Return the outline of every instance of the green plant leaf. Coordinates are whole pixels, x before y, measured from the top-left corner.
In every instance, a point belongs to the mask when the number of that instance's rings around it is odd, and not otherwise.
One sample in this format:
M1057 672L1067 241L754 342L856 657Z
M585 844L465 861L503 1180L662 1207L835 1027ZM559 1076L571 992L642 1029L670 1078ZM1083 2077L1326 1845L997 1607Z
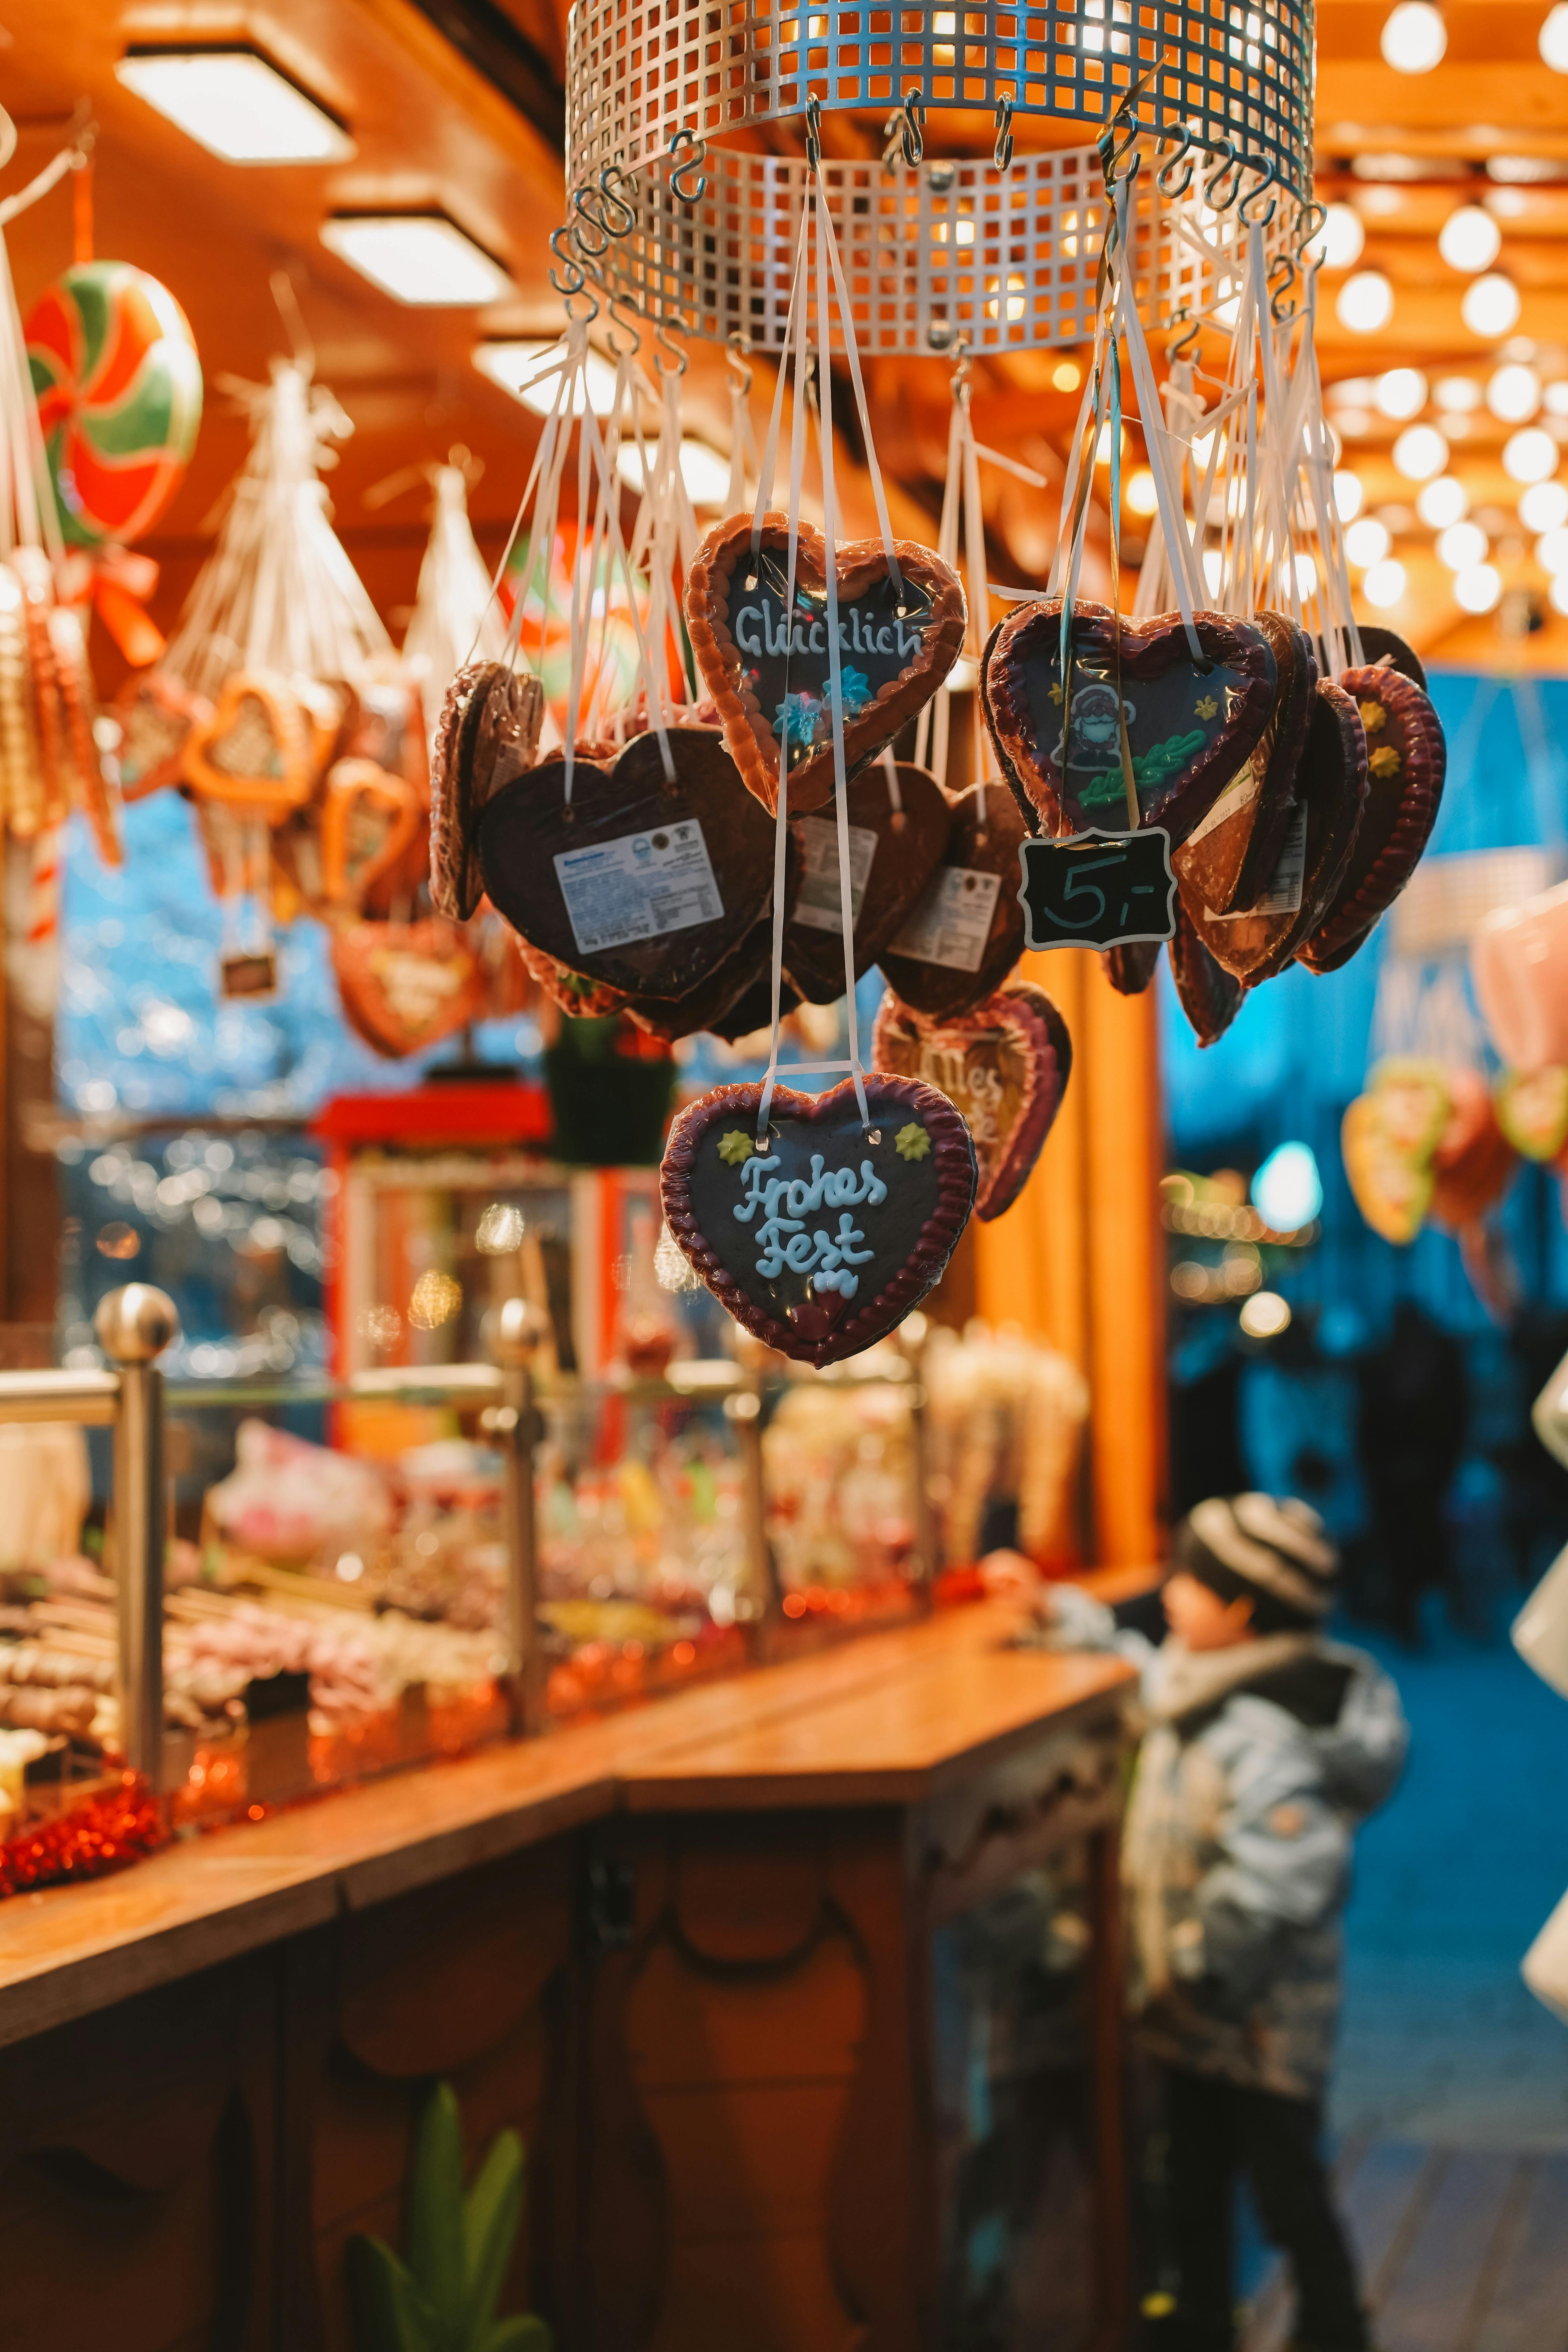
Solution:
M552 2330L543 2320L533 2315L509 2317L498 2323L476 2348L476 2352L552 2352L554 2339Z
M463 2222L467 2293L462 2352L480 2352L489 2334L521 2218L524 2191L524 2151L517 2132L508 2129L497 2135L464 2201Z
M435 2352L435 2340L413 2279L396 2255L382 2241L357 2234L349 2240L346 2251L348 2289L357 2352Z
M452 2085L444 2082L437 2085L423 2109L416 2132L410 2179L407 2259L413 2279L436 2324L432 2352L458 2352L465 2304L465 2265L463 2238L463 2157L459 2112Z

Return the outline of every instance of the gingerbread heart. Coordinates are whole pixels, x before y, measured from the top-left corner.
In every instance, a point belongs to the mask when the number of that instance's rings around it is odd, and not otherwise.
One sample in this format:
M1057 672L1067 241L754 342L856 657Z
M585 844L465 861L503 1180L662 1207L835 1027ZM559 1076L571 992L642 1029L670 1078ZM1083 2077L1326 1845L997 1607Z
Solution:
M834 792L835 775L826 597L826 541L811 525L800 525L793 612L784 611L789 584L787 517L769 513L754 550L751 516L734 516L707 532L688 571L686 609L693 652L721 718L732 757L748 788L772 814L777 807L782 760L792 816L823 806ZM835 551L846 772L856 773L937 690L961 649L967 618L962 584L953 571L930 550L908 541L893 542L900 577L892 577L881 541L841 543Z
M1186 839L1223 791L1250 760L1274 708L1278 671L1268 641L1260 627L1234 617L1200 612L1194 623L1205 667L1195 663L1179 614L1133 621L1088 601L1074 604L1068 692L1061 679L1060 598L1048 598L1016 607L992 632L982 667L982 707L1004 771L1026 816L1057 838L1127 823L1118 710L1118 668L1142 824L1165 827L1174 847Z
M658 736L635 738L612 762L576 761L569 803L564 797L564 762L555 754L488 800L479 818L479 845L485 886L492 903L524 938L556 961L633 997L678 1003L737 948L770 903L774 854L773 828L752 798L742 792L718 730L678 727L667 734L676 776L667 782Z
M1273 709L1247 762L1219 795L1173 856L1173 867L1190 902L1218 915L1251 908L1272 877L1299 806L1299 772L1312 710L1318 667L1306 633L1281 614L1264 610L1254 616L1274 656L1278 681Z
M404 775L385 770L369 757L350 756L336 760L327 772L320 830L322 895L331 906L363 908L373 886L395 867L426 821L418 793Z
M1506 1072L1497 1089L1496 1107L1500 1128L1513 1149L1534 1163L1555 1161L1568 1143L1568 1067L1550 1066L1534 1072Z
M847 1080L815 1098L781 1086L774 1091L763 1150L755 1148L762 1089L755 1084L719 1087L689 1106L674 1121L660 1170L663 1207L669 1231L704 1283L736 1320L771 1348L819 1367L856 1354L894 1328L939 1280L975 1202L976 1158L968 1127L947 1097L916 1080L872 1071L864 1079L870 1125L863 1128L853 1085Z
M1434 1187L1430 1213L1434 1221L1455 1234L1477 1224L1508 1188L1517 1165L1517 1154L1499 1124L1488 1085L1476 1070L1459 1068L1447 1072L1451 1106L1450 1116L1433 1154Z
M180 782L184 747L195 725L211 718L211 705L204 698L192 694L176 680L155 670L131 674L113 706L121 729L118 760L121 798L128 803Z
M242 815L276 824L310 798L315 782L319 729L316 717L291 682L271 673L237 671L226 678L212 714L191 728L182 752L183 774L195 792Z
M478 958L461 934L442 920L428 919L411 924L358 923L336 932L332 941L332 956L345 1017L374 1049L391 1059L421 1050L481 1015L485 998L484 975Z
M1388 666L1427 691L1427 677L1420 658L1405 639L1394 631L1381 625L1360 624L1358 629L1365 667Z
M1239 1010L1246 989L1209 951L1183 904L1177 904L1176 928L1169 945L1170 967L1179 1000L1202 1048L1213 1044L1228 1029Z
M625 992L600 982L540 951L519 934L513 933L526 972L562 1012L574 1018L604 1018L626 1012L630 1000Z
M1374 1095L1363 1095L1350 1103L1342 1124L1342 1153L1352 1192L1365 1222L1384 1238L1398 1245L1408 1244L1419 1231L1434 1196L1435 1178L1429 1157L1414 1159L1397 1148L1389 1136Z
M1157 969L1163 944L1161 940L1140 940L1121 943L1101 953L1101 967L1110 985L1117 992L1130 996L1142 993L1151 985Z
M897 807L884 764L875 763L849 782L847 793L855 972L858 979L879 960L915 906L945 849L952 827L951 805L932 775L910 762L896 765ZM784 941L784 969L803 1001L828 1004L845 993L837 824L832 807L823 814L795 819L791 828L801 855L801 884Z
M963 1115L975 1145L979 1174L974 1213L983 1221L992 1221L1013 1204L1038 1158L1066 1090L1072 1062L1071 1037L1058 1008L1043 989L1017 983L1000 992L969 1013L952 1021L929 1021L887 992L878 1012L872 1055L879 1067L918 1079L947 1096Z
M724 1024L732 1007L757 989L767 990L771 972L773 924L770 914L755 924L741 943L706 978L674 1004L656 999L634 996L626 1000L626 1009L634 1021L647 1033L669 1044L706 1030L721 1035L731 1034ZM750 1019L731 1033L740 1035L760 1024ZM767 995L763 1019L771 1018L771 994ZM799 1000L785 993L786 1010Z
M1028 831L1010 794L1001 785L983 783L952 799L951 829L943 857L889 949L879 960L887 982L908 1006L927 1016L952 1018L970 1011L994 994L1018 961L1025 945L1024 912L1018 895L1021 874L1018 850Z
M1297 960L1318 974L1338 969L1358 950L1375 921L1403 889L1426 845L1440 804L1446 769L1446 748L1442 727L1425 690L1392 668L1373 667L1344 672L1340 683L1357 703L1368 746L1369 796L1343 878L1319 926L1297 950Z
M1211 953L1236 977L1253 985L1281 971L1321 920L1343 878L1362 822L1369 790L1365 737L1357 706L1336 682L1324 679L1316 684L1313 712L1300 771L1300 801L1269 885L1246 911L1226 917L1213 914L1183 887L1187 915Z
M430 772L430 888L435 909L453 919L467 920L476 910L485 887L478 845L479 816L492 797L534 766L543 716L543 690L537 677L521 676L507 664L482 661L461 667L448 686L437 730Z

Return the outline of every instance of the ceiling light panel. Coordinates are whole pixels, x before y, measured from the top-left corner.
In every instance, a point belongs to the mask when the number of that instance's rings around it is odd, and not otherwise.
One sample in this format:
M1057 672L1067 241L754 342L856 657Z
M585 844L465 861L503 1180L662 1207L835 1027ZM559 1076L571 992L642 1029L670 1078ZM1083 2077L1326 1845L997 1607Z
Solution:
M354 144L340 123L261 55L250 48L216 48L186 51L132 50L115 67L120 82L222 161L241 164L336 163L353 157Z
M477 308L502 299L515 290L502 268L450 221L439 215L336 215L321 225L321 239L328 248L395 300L414 307Z

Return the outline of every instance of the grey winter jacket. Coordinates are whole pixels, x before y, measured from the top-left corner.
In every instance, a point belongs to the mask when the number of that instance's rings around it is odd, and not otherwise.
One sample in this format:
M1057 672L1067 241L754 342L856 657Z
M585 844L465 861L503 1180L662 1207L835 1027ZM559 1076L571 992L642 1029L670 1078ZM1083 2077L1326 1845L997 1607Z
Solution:
M1055 1646L1116 1649L1140 1668L1144 1736L1124 1829L1123 1874L1130 1934L1130 1996L1142 2044L1163 2060L1288 2096L1320 2097L1331 2063L1341 1996L1342 1912L1349 1895L1354 1828L1392 1792L1405 1762L1409 1733L1394 1684L1367 1654L1308 1634L1282 1634L1196 1654L1172 1637L1156 1648L1136 1632L1118 1631L1110 1611L1076 1587L1053 1591Z

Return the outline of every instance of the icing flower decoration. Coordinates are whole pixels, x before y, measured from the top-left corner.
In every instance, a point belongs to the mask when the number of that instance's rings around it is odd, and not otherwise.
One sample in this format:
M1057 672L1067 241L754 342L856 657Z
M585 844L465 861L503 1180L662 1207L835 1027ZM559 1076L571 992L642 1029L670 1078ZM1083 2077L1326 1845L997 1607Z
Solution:
M727 1165L734 1166L742 1164L752 1155L755 1148L752 1138L741 1129L731 1129L721 1138L718 1147L719 1158Z
M900 1157L906 1161L918 1161L929 1157L931 1149L930 1136L923 1125L917 1121L910 1121L900 1129L895 1139L895 1149Z
M775 717L775 731L781 742L808 745L815 740L821 710L820 702L806 692L789 693L777 707Z
M1201 719L1210 720L1218 715L1218 704L1215 697L1208 695L1197 700L1194 706L1194 715Z
M840 672L843 707L846 713L852 715L866 707L872 699L868 675L846 666Z
M1386 723L1386 712L1383 704L1375 699L1369 699L1361 702L1358 706L1364 730L1369 735L1380 731Z
M1399 751L1391 744L1384 744L1372 752L1369 761L1369 767L1372 773L1381 778L1392 776L1399 772L1401 762Z

